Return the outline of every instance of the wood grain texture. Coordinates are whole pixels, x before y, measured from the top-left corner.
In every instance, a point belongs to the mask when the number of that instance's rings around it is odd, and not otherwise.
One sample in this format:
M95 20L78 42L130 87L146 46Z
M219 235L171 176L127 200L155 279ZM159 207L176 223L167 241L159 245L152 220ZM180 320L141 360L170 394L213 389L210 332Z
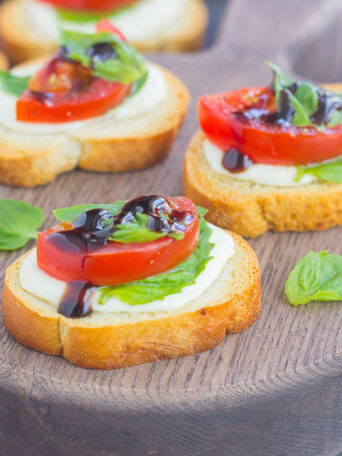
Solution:
M326 249L342 254L342 228L321 232L268 234L251 242L259 257L263 276L264 309L256 325L240 335L229 336L225 342L210 352L191 357L108 372L92 371L76 368L60 358L46 356L27 349L12 340L2 326L0 330L0 453L9 456L64 455L105 456L336 456L342 449L342 305L338 303L313 303L296 308L289 306L284 293L284 281L298 259L309 251ZM268 83L271 74L261 62L267 57L293 70L308 75L316 71L320 56L310 48L330 28L324 39L330 58L324 66L325 81L342 77L342 71L335 68L336 34L334 30L339 4L331 0L231 0L216 45L192 56L155 55L154 59L176 72L191 89L193 100L188 117L170 156L164 163L144 171L114 175L78 171L61 176L50 186L33 190L0 187L0 197L18 198L43 207L48 215L54 208L84 202L109 202L130 197L142 192L160 192L172 195L182 194L183 155L192 134L197 130L196 101L200 94L227 90L246 85ZM0 254L1 271L23 252ZM313 60L295 59L304 49L311 49ZM46 228L54 221L50 214L45 223ZM330 64L336 72L330 77Z

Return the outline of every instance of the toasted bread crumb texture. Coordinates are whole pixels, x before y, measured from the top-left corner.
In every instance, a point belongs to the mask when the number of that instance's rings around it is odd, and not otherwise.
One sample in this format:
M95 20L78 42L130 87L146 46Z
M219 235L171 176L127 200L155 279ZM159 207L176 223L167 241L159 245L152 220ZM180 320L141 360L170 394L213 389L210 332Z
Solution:
M185 155L184 174L184 183L185 195L190 198L197 204L209 209L207 220L223 228L231 230L243 236L254 238L270 230L279 231L297 231L324 230L337 225L342 225L342 184L325 183L319 181L299 187L275 187L255 184L251 182L242 181L214 172L205 158L203 151L203 144L205 137L202 132L198 132L193 138Z
M28 23L23 12L23 5L25 0L7 0L0 8L0 34L3 48L9 56L13 63L18 63L35 57L44 55L55 51L57 47L57 43L39 35ZM181 52L197 50L203 46L208 20L208 14L207 9L203 0L188 0L187 7L182 19L171 27L162 35L152 39L138 42L132 44L138 49L144 51L160 51Z
M61 355L78 366L95 369L114 369L163 359L180 357L208 350L223 341L224 335L242 331L256 321L261 309L261 292L259 264L254 252L244 240L233 233L236 251L216 281L202 296L171 315L165 312L133 314L102 314L95 311L91 316L81 319L69 319L60 315L54 307L26 292L21 288L19 280L19 271L23 260L27 254L20 258L7 269L5 283L2 296L2 316L5 327L16 340L29 347L48 354Z
M151 166L163 160L168 154L181 126L189 105L189 94L185 86L178 78L168 71L161 67L168 86L168 99L152 111L128 120L117 120L112 118L111 112L92 120L83 127L68 133L41 134L21 133L12 131L0 126L0 181L7 184L28 187L33 187L51 182L59 174L73 169L78 166L83 169L102 172L115 172L136 170Z

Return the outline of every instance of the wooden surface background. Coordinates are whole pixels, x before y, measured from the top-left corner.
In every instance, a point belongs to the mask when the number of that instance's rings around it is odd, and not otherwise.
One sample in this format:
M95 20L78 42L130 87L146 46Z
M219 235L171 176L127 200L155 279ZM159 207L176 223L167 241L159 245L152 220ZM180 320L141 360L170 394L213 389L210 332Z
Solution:
M325 249L342 254L342 227L324 232L269 234L251 242L260 259L263 278L264 307L258 322L243 334L228 337L224 343L210 352L190 357L108 372L90 371L74 367L63 359L47 356L30 350L13 341L0 323L0 455L13 456L61 455L104 456L316 456L335 456L342 451L342 337L341 333L342 305L338 303L314 303L296 308L289 305L284 294L284 281L297 260L311 250ZM199 94L228 90L251 84L269 84L271 73L262 63L265 58L276 61L292 72L327 81L342 80L341 34L342 2L330 0L232 0L222 19L220 32L214 46L194 55L154 55L154 59L176 72L190 88L193 99L189 115L170 156L163 164L141 172L115 175L77 171L61 176L51 185L33 190L0 187L0 197L18 198L43 207L48 215L45 227L53 222L51 209L85 202L109 202L130 197L143 192L156 192L173 195L182 194L182 168L184 152L192 134L197 130L196 101ZM23 251L0 255L2 276L6 267Z

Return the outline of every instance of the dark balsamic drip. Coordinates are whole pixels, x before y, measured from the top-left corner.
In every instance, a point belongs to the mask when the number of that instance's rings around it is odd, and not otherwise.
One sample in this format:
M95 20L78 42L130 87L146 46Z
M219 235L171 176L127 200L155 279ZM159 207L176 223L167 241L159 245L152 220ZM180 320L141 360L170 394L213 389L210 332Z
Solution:
M56 97L54 93L50 92L41 92L30 90L31 93L36 100L42 103L44 103L48 106L51 103L53 103L53 101Z
M72 281L67 284L66 290L60 302L58 310L59 313L69 318L79 318L84 317L92 313L91 302L91 297L94 287L90 283L81 281Z
M58 69L64 64L74 65L74 74L71 81L71 87L65 92L42 91L30 90L33 97L39 102L44 103L48 106L61 96L64 97L81 91L88 87L95 79L90 70L79 62L70 58L71 54L71 50L66 46L61 46L56 53L51 61L47 65L45 72L48 75L58 74ZM115 59L119 56L111 43L104 42L95 44L89 47L86 54L90 57L90 68L95 69L98 63L102 63L110 59Z
M70 59L71 51L67 46L61 46L56 52L55 56L56 58L60 58L69 61L73 61Z
M178 210L176 204L159 195L146 195L134 199L126 203L115 217L110 211L103 209L92 209L80 215L72 224L72 228L50 234L45 241L54 245L60 250L75 253L85 254L97 250L111 242L110 238L115 231L115 225L131 223L136 220L136 213L148 215L148 228L153 231L158 231L166 234L178 231L185 231L187 226L193 222L194 214L189 211ZM79 281L72 281L68 283L66 291L59 305L59 312L69 318L79 318L88 315L92 312L90 299L94 287L91 283ZM81 258L85 258L84 254Z
M137 212L148 216L148 228L153 231L161 232L167 234L176 231L185 231L187 225L191 224L194 219L194 215L188 211L181 211L176 208L172 202L161 196L155 195L141 196L128 202L124 205L119 213L114 216L111 212L105 209L92 209L80 215L76 220L72 222L72 228L50 234L46 241L53 244L60 250L81 253L88 253L108 244L112 235L115 231L115 225L131 223L135 220Z
M248 122L255 119L258 119L267 124L283 126L289 127L292 123L296 112L291 102L291 96L295 94L297 90L304 82L300 81L296 82L286 89L281 91L278 103L278 110L269 114L269 110L261 108L258 105L262 104L262 100L258 100L257 105L236 113L232 114L237 117L242 121ZM318 106L315 113L310 118L311 122L316 125L324 125L329 123L333 114L337 110L342 110L342 103L339 97L328 91L318 86L312 85L318 96ZM274 91L273 84L270 88L270 90Z
M318 107L316 111L311 118L311 120L314 124L321 125L329 123L331 119L333 113L337 110L342 110L342 104L341 99L337 96L323 89L318 90Z
M88 253L108 244L108 240L113 232L114 218L110 211L102 209L92 209L80 215L73 223L73 228L68 230L56 232L48 236L47 241L57 246L60 250L73 252Z
M275 113L263 115L261 118L264 122L269 124L286 125L286 126L290 125L296 112L290 100L291 95L297 90L293 86L297 85L297 83L292 86L294 91L293 93L290 89L282 91L280 94L278 105L278 109Z
M161 232L167 234L176 231L185 231L187 225L191 224L195 217L188 211L180 211L175 208L172 202L160 195L144 195L134 199L125 204L119 213L115 216L115 224L126 224L132 222L135 218L137 213L141 213L148 216L148 222L147 227L152 231Z
M92 62L92 66L96 66L96 64L100 62L104 62L110 59L116 59L118 56L112 44L104 42L105 43L99 43L95 44L88 48L87 55L90 56Z
M239 173L244 171L250 167L254 163L249 157L242 153L236 148L232 148L226 152L223 157L222 162L223 167L227 169L230 173Z

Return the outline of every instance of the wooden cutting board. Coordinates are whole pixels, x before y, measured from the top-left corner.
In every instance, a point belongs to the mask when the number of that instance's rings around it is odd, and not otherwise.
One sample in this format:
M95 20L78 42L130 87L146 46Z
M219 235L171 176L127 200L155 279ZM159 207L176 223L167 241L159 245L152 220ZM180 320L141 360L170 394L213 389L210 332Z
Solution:
M285 279L298 260L310 250L326 249L342 254L342 227L324 232L269 234L251 242L259 257L263 276L263 311L257 323L241 335L230 336L214 350L195 356L109 372L91 371L77 368L62 359L37 353L18 344L0 326L0 455L13 456L61 455L104 456L219 456L310 456L319 455L336 456L342 449L342 337L341 333L342 305L338 303L314 303L296 308L289 305L284 293ZM42 206L49 215L52 209L85 202L111 202L145 192L156 192L173 195L182 194L182 168L184 152L192 134L197 130L196 101L200 94L229 90L247 85L269 83L271 75L262 62L267 58L282 64L290 72L328 82L342 79L342 10L341 1L325 0L232 0L223 18L220 32L214 46L194 55L154 55L154 59L176 72L190 88L193 99L188 117L170 156L164 163L146 171L115 175L77 171L60 176L52 185L32 190L0 187L0 197L16 198ZM0 254L2 275L6 266L23 253ZM51 215L46 220L46 228L54 221Z

